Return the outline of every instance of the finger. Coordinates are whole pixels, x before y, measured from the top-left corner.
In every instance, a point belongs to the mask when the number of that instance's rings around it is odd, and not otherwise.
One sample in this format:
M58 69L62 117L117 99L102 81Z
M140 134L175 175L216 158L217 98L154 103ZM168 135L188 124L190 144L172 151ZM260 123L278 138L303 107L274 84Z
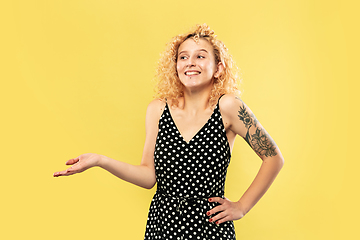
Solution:
M216 222L218 220L223 218L227 216L228 215L224 212L222 212L218 214L217 215L209 219L209 222Z
M65 171L56 172L52 175L55 177L64 176L67 172L67 170L63 170Z
M78 173L82 171L81 166L77 165L75 167L75 165L63 171L57 172L54 173L54 177L62 176L66 176L73 175L73 174Z
M66 174L70 175L84 171L82 169L82 165L74 165L72 166L66 170L67 172Z
M208 216L212 215L218 212L224 211L225 209L226 208L222 205L218 205L220 206L217 206L213 208L206 213Z
M225 222L233 220L229 217L231 216L227 216L215 222L217 225L218 225Z
M79 157L78 157L71 159L66 162L66 165L72 165L78 162L79 162Z
M221 204L222 204L226 201L222 198L218 197L211 197L213 198L209 198L209 202L217 202Z

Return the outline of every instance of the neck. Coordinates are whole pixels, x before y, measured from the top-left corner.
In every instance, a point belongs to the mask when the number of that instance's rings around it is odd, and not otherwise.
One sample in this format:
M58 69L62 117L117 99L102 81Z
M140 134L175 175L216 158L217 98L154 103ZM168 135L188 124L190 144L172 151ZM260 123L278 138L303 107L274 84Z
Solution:
M209 100L212 86L209 87L200 91L189 89L184 89L184 96L181 102L179 102L179 107L185 110L185 111L189 111L195 113L199 111L203 111L209 107Z

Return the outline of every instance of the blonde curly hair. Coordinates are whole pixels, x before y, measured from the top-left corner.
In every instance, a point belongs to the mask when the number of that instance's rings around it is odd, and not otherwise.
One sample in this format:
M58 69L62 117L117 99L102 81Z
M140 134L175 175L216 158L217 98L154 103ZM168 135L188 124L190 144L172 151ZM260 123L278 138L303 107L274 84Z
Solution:
M238 85L240 81L238 77L238 69L235 64L224 43L217 39L213 30L206 24L196 25L194 29L187 33L175 36L167 45L166 49L162 54L158 63L158 67L156 73L156 78L155 97L164 100L166 99L171 101L173 105L178 105L178 98L183 96L183 86L178 76L177 69L178 48L184 41L190 38L197 42L201 39L205 39L213 46L216 64L221 62L224 68L219 77L214 79L214 83L210 94L209 103L212 107L216 103L218 98L223 94L234 94L239 95Z

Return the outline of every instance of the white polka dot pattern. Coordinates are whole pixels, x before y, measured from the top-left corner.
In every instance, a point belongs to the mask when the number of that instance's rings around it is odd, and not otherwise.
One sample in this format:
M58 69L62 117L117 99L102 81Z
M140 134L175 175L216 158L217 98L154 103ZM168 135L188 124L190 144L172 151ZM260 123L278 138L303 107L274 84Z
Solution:
M189 142L185 141L178 130L172 118L167 103L159 122L159 130L156 143L154 155L156 177L157 181L157 191L152 200L150 207L145 235L145 240L162 239L198 239L205 240L217 239L215 240L235 239L235 233L232 221L217 225L208 221L210 217L206 215L206 212L218 204L209 202L207 198L217 196L224 197L224 188L227 169L230 161L231 153L221 115L219 109L219 104L217 104L211 116L206 123Z

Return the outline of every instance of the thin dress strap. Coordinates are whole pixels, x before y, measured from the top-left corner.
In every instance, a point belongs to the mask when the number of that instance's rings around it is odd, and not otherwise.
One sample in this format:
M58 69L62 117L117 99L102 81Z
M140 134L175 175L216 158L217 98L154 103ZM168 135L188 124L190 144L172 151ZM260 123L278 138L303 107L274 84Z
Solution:
M223 94L218 98L218 102L217 105L218 105L220 100L225 94Z

